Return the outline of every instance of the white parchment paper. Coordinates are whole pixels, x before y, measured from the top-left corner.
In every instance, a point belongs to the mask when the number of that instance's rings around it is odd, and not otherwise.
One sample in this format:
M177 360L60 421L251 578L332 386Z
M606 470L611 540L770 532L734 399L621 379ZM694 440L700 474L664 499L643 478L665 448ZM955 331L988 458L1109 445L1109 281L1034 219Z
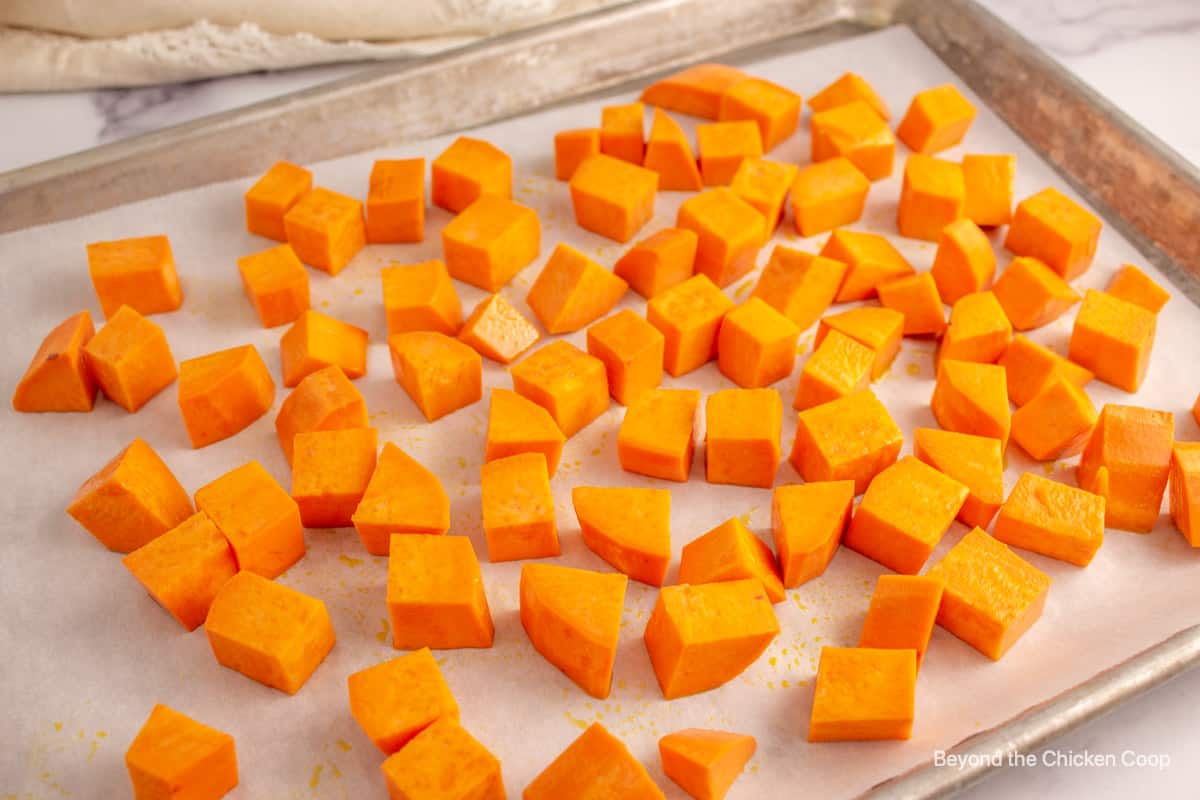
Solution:
M92 414L28 415L0 411L3 489L0 493L0 658L0 796L8 798L120 798L129 792L122 754L156 701L235 735L243 781L234 798L383 798L379 754L348 714L347 675L392 656L385 603L386 559L367 556L352 529L307 531L308 556L280 579L327 602L339 643L299 694L290 698L216 665L202 630L187 634L157 606L119 562L64 513L75 488L136 435L148 439L190 491L252 457L290 486L270 413L235 437L198 451L190 449L171 386L134 416L103 400ZM593 719L622 738L672 799L685 796L660 772L656 738L684 726L718 727L754 734L760 748L730 797L836 797L856 793L1052 696L1200 619L1195 602L1200 560L1163 516L1152 535L1113 532L1086 570L1023 552L1054 579L1044 616L1001 662L993 663L942 630L936 630L920 677L913 739L906 742L807 744L813 675L823 645L854 645L880 565L842 548L823 577L791 592L776 608L783 631L756 665L720 690L667 703L661 698L641 638L655 590L630 582L612 694L605 702L588 696L533 651L517 616L519 563L482 565L497 632L494 649L437 653L469 730L498 756L513 797ZM0 237L0 292L7 314L1 390L9 395L41 338L55 324L83 307L101 317L87 274L84 246L89 241L164 232L170 235L186 294L182 311L157 316L179 360L242 343L256 344L279 380L278 341L284 329L263 330L239 283L235 258L270 245L242 229L242 180L141 202L81 219ZM386 348L379 273L382 264L440 257L440 229L450 216L431 208L424 244L368 247L337 279L312 272L314 306L371 331L369 374L358 382L383 439L394 441L437 472L452 500L452 534L469 536L483 557L477 478L486 421L487 400L428 425L393 380ZM624 409L614 403L604 416L569 441L554 485L563 555L559 563L601 570L610 568L582 545L569 496L573 485L667 485L673 492L673 550L732 516L742 516L769 541L770 491L706 484L700 446L689 484L666 484L624 473L616 462L615 435ZM569 241L608 266L626 249L574 226L566 185L553 181L551 137L557 130L598 124L600 107L611 100L562 107L477 131L512 154L516 167L514 198L540 212L544 254L503 290L518 306L557 241ZM891 105L896 123L914 92L955 77L905 29L894 29L747 66L809 97L848 68L867 76ZM1175 411L1178 438L1200 436L1188 410L1200 386L1194 343L1200 340L1200 313L1179 295L1164 308L1149 377L1135 397L1096 382L1088 388L1095 403L1130 402ZM892 371L874 386L910 440L913 427L936 425L927 406L933 386L932 344L907 339ZM1063 182L978 102L980 113L963 146L945 154L1015 152L1018 158L1017 197ZM894 220L905 148L900 145L894 178L873 185L861 228L888 234L919 270L931 266L934 245L896 237ZM436 156L448 137L314 165L316 183L362 197L373 157ZM1121 262L1140 263L1136 251L1106 228L1093 266L1077 287L1102 287ZM1073 482L1071 464L1036 465L1009 449L1008 486L1025 469ZM714 390L729 384L712 365L666 385ZM684 194L664 193L644 234L671 224ZM1064 353L1074 311L1032 337ZM800 132L770 157L808 163L807 118ZM775 239L815 252L826 235L798 241L787 224ZM507 371L485 361L485 386L511 386ZM758 270L728 289L737 300L747 297ZM933 556L939 558L965 531L956 523ZM484 294L459 284L465 312ZM790 407L796 374L776 385ZM783 451L790 449L795 419L787 414ZM620 305L642 311L645 302L631 292ZM799 480L784 462L777 483Z

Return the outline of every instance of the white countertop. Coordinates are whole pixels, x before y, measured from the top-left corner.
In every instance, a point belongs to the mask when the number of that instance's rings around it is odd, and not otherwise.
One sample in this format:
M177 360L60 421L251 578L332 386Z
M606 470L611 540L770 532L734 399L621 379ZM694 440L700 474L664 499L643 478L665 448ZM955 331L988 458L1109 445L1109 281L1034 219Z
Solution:
M984 4L1043 48L1192 163L1200 166L1200 111L1195 80L1200 74L1200 2L1189 0L984 0ZM1006 769L963 795L978 800L994 800L1037 793L1057 798L1193 797L1200 793L1200 732L1194 709L1200 707L1200 673L1199 669L1130 702L1108 716L1085 725L1056 742L1042 760L1112 753L1120 763L1123 754L1166 755L1169 767L1040 766ZM0 154L0 172L352 74L359 66L344 65L222 79L179 86L41 95L0 96L0 128L4 133Z

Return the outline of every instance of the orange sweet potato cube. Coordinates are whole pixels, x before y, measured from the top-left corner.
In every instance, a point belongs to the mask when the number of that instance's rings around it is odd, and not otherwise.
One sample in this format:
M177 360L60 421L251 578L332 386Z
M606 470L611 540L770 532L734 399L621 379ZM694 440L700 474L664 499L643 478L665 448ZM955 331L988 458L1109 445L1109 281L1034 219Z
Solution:
M655 198L658 187L658 172L600 153L589 157L579 165L570 181L570 190L576 223L582 228L622 243L630 240L653 216Z
M664 773L692 797L722 800L754 754L757 744L753 736L723 731L689 728L668 734L659 740L659 751Z
M413 264L387 266L381 270L383 301L389 336L410 331L435 331L451 336L457 333L462 321L461 304L449 273L441 260L436 259Z
M592 796L628 800L662 800L664 796L638 760L633 756L622 742L607 731L601 723L594 722L545 768L525 789L522 800L555 800L559 798Z
M917 660L915 649L826 647L822 648L815 681L808 738L811 742L881 740L906 740L910 738L914 715Z
M764 151L770 151L794 133L798 125L802 100L800 96L780 85L760 78L749 78L734 84L722 94L718 114L719 121L752 120L758 126Z
M1080 300L1080 295L1056 273L1037 259L1026 257L1016 257L1009 265L994 284L991 290L1015 329L1019 331L1030 330L1050 323L1062 315Z
M444 535L450 527L450 510L449 501L438 477L394 444L388 441L383 447L362 497L351 518L367 553L383 556L389 555L390 537L394 534L419 534Z
M836 295L848 269L846 263L821 256L817 256L782 245L776 245L751 294L762 299L792 321L801 330L807 329L826 311Z
M848 71L809 99L809 107L814 112L824 111L859 100L866 102L882 119L887 120L890 116L889 110L885 102L864 78L854 73Z
M305 545L299 509L295 501L257 461L250 461L196 490L195 507L208 516L231 544L241 572L249 571L268 578L276 578L305 555Z
M806 166L798 172L790 190L795 231L805 238L856 222L861 218L871 183L864 174L847 158L839 156Z
M21 412L87 412L93 409L98 388L95 378L85 362L84 348L95 334L90 314L86 310L74 315L56 326L43 340L13 393L12 405L14 410Z
M1150 532L1157 522L1170 471L1170 462L1174 438L1174 415L1169 412L1106 403L1102 409L1094 429L1083 450L1077 469L1077 481L1080 488L1105 497L1105 526L1136 532Z
M479 353L463 342L441 333L429 331L416 331L390 336L388 342L396 380L416 405L428 421L432 422L450 413L479 401L482 397L482 360Z
M252 345L243 345L181 362L178 387L178 403L192 446L197 449L232 436L247 427L266 413L274 403L275 384L262 357Z
M725 287L751 270L764 239L765 220L758 210L726 188L717 188L691 197L680 206L675 227L691 230L698 235L695 271L708 277L717 287Z
M772 498L772 531L785 588L795 588L820 575L824 572L837 550L849 521L855 493L854 481L817 481L775 487Z
M868 388L800 412L790 462L805 481L829 481L854 480L856 494L862 493L877 474L896 461L903 442L903 435L884 406Z
M952 306L948 325L938 351L938 361L948 359L986 363L994 363L1002 356L1011 342L1013 326L994 292L984 291L961 296Z
M1170 293L1156 283L1138 267L1125 263L1112 278L1105 290L1109 294L1140 306L1154 313L1158 313L1171 297Z
M352 673L347 680L350 710L357 723L380 751L387 755L397 752L415 736L441 718L459 720L459 708L429 648L423 648Z
M710 483L729 484L767 488L773 485L781 454L782 404L778 392L772 389L729 389L711 393L706 400L706 478Z
M301 261L336 276L366 244L362 202L358 200L319 186L303 196L286 214L284 218L287 240Z
M703 186L699 166L687 136L679 124L661 109L656 106L642 166L658 174L658 191L699 191Z
M676 378L700 367L717 355L718 333L723 317L735 304L706 275L699 274L656 296L648 302L646 315L648 322L662 332L665 338L664 369Z
M877 288L880 305L898 311L904 315L904 336L931 335L937 337L945 330L946 322L944 307L932 274L927 271L881 284Z
M124 304L144 315L177 310L182 304L182 293L169 240L165 235L159 235L87 244L87 254L91 279L105 317L110 319Z
M985 291L991 284L995 273L996 257L989 240L976 223L965 217L948 224L941 230L931 272L943 302L953 305L965 295Z
M1087 290L1075 320L1068 350L1069 359L1094 374L1096 378L1128 392L1135 392L1141 385L1147 371L1156 333L1156 315L1142 307L1104 292Z
M629 285L624 280L601 266L578 250L564 243L559 243L534 282L526 297L527 304L551 335L573 332L587 326L611 310L625 293Z
M1021 475L997 516L993 536L1011 547L1017 547L1080 566L1087 566L1102 544L1104 536L1105 501L1102 496L1028 472Z
M525 452L541 453L546 459L549 477L554 477L566 438L546 409L514 391L500 388L493 388L490 397L488 424L485 440L485 462Z
M366 240L370 243L410 243L424 241L425 203L425 158L397 160L375 160L369 179L365 226Z
M248 232L283 242L287 241L284 219L285 214L312 188L312 173L303 167L281 160L273 165L246 193L244 198L246 226Z
M1097 419L1097 412L1084 390L1065 377L1058 377L1012 414L1011 438L1035 460L1046 461L1069 457L1080 452L1087 440Z
M966 197L964 211L965 217L980 226L997 226L1010 223L1012 213L1013 186L1015 178L1016 156L1010 154L994 155L963 155L962 167Z
M496 292L539 255L541 244L541 225L537 214L534 210L497 195L485 194L461 212L442 229L443 256L449 273L454 278L490 292Z
M677 228L666 228L638 242L617 261L613 268L614 274L623 279L637 292L647 299L651 299L657 295L691 277L694 271L695 259L698 243L698 236L694 231Z
M751 297L745 303L730 310L722 320L718 338L718 365L722 373L743 388L758 388L767 386L790 375L794 365L796 346L800 331L792 322L760 298Z
M647 104L689 115L713 120L718 119L721 99L730 88L748 77L745 73L731 66L714 63L703 63L694 65L660 80L643 90L640 99Z
M220 587L238 571L236 559L227 539L205 513L198 512L161 536L148 542L122 559L122 563L157 602L189 632L204 622L213 599Z
M596 128L566 130L558 133L554 136L555 159L555 178L561 181L569 181L574 174L580 163L590 156L600 152L600 130Z
M930 639L944 590L943 580L926 576L885 574L878 577L857 647L916 651L916 661L919 668Z
M897 215L897 227L902 236L937 242L945 226L964 216L965 190L961 166L953 162L916 153L908 157L905 164L902 189Z
M306 377L329 366L336 366L351 380L366 374L366 356L368 333L363 329L335 319L318 311L308 310L303 313L281 338L280 349L284 386L292 388Z
M961 142L977 114L974 107L951 83L917 92L896 131L898 138L916 153L931 154L947 149Z
M561 339L544 346L514 366L511 371L515 391L547 410L564 435L569 438L604 413L610 405L605 363Z
M541 333L529 319L500 294L493 294L482 299L464 322L458 334L459 339L477 351L480 355L502 364L509 364L533 346L541 337Z
M969 527L988 527L1004 499L1004 465L1003 444L999 439L930 428L914 429L913 456L968 487L969 493L956 518Z
M493 646L494 627L482 580L479 563L469 537L426 534L394 534L390 538L387 584L387 604L391 621L393 646L398 649L415 649L425 647L433 649L485 648Z
M636 165L642 165L645 147L644 114L644 105L640 102L604 107L601 112L600 145L600 152Z
M938 423L944 430L996 438L1006 447L1010 433L1011 417L1004 368L997 365L947 359L939 361L934 392L931 401L931 408Z
M325 604L320 600L251 572L242 571L225 583L213 601L205 626L210 645L218 663L264 685L292 695L298 692L335 645L335 633Z
M456 721L442 718L422 731L406 746L386 759L381 766L390 798L394 800L413 800L438 797L486 800L504 800L505 796L500 762Z
M1102 227L1100 219L1054 188L1047 188L1018 203L1003 246L1015 254L1037 258L1059 273L1064 279L1071 280L1083 274L1091 265Z
M310 294L308 273L290 245L285 243L262 252L238 258L238 267L244 289L259 316L262 326L268 328L292 322L310 307Z
M830 330L802 367L792 408L801 411L840 398L869 387L876 354L872 349L837 330Z
M1191 547L1200 546L1200 480L1200 443L1190 442L1174 442L1169 477L1169 510L1172 521Z
M764 219L763 237L765 241L769 239L784 216L784 204L797 173L797 166L755 157L743 159L729 186L732 192L761 213Z
M687 544L682 549L678 583L694 585L744 579L752 579L760 581L771 604L782 602L786 596L774 555L768 547L735 516Z
M353 524L352 516L360 503L376 467L378 443L376 428L353 428L349 429L302 432L294 437L291 495L297 504L303 525L309 528L347 527Z
M618 458L623 469L630 472L678 482L686 482L690 473L694 449L694 424L700 393L696 390L653 389L642 394L627 410L618 432Z
M458 138L432 162L432 203L454 214L461 212L485 194L508 200L512 196L512 160L507 154L489 142L464 136Z
M177 367L163 330L129 306L122 306L86 344L83 349L85 363L99 387L109 399L129 412L135 412L177 378Z
M284 401L277 415L275 425L280 444L290 465L293 451L293 439L297 433L309 431L367 427L368 423L366 406L363 397L338 366L330 365L310 374L300 381Z
M875 356L871 371L872 379L878 379L884 375L899 352L903 335L904 316L894 309L865 306L825 317L821 321L815 337L815 345L819 348L830 331L840 332L872 350Z
M999 660L1033 624L1041 616L1051 581L1049 577L1016 555L1004 544L980 528L974 528L955 545L946 556L928 571L928 576L941 579L946 583L936 623L993 660Z
M838 303L867 299L875 295L879 284L911 275L915 271L911 265L886 238L877 234L839 229L833 232L820 251L820 256L847 264L848 270L834 300Z
M235 746L233 737L196 721L164 705L157 704L125 753L125 764L131 780L134 800L154 800L171 797L199 800L217 800L233 790L238 784L238 770Z
M487 462L481 468L482 527L487 541L489 562L495 562L559 556L560 550L555 518L554 500L550 488L546 459L539 453L527 452Z
M895 150L895 137L884 119L866 101L856 100L824 111L815 111L810 118L811 134L811 161L818 162L841 156L846 157L872 182L892 175Z
M899 573L913 575L919 572L959 512L969 493L965 485L912 456L908 456L883 470L871 481L843 539L844 545Z
M663 586L671 558L670 529L670 490L661 489L575 486L572 490L572 502L580 527L581 538L588 549L628 577L653 586Z
M660 331L632 310L626 309L590 326L587 331L587 352L602 361L605 365L610 394L619 404L629 405L643 393L658 386L661 382L663 371L664 336Z
M763 153L762 138L756 123L750 120L704 123L697 126L698 153L701 175L705 186L728 186L744 159L761 157Z
M1061 376L1083 389L1094 377L1091 372L1040 344L1033 342L1023 335L1017 334L998 362L1006 370L1007 386L1010 399L1014 405L1021 406L1028 402L1056 378Z

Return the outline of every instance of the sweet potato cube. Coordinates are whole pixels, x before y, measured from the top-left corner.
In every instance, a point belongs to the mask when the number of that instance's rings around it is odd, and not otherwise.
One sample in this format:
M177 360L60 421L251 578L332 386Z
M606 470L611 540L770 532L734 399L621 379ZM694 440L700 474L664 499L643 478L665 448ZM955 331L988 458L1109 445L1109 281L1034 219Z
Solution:
M703 584L668 586L661 589L645 630L644 639L663 697L669 700L714 689L737 677L757 659L779 632L779 624L761 580L751 578Z
M589 549L620 572L635 580L654 586L663 586L671 557L670 534L670 491L663 489L596 487L577 486L572 489L572 502L580 527L582 540Z
M1030 330L1050 323L1066 312L1081 299L1079 294L1055 272L1037 259L1026 257L1016 257L996 281L991 290L1015 329L1019 331Z
M995 438L929 428L918 428L914 430L913 451L914 456L951 478L968 487L969 493L957 515L958 520L970 527L987 528L1004 500L1004 459L1002 442Z
M1066 378L1060 377L1048 384L1026 404L1012 414L1011 438L1036 461L1047 461L1073 456L1081 451L1088 438L1097 419L1095 407L1084 391Z
M618 432L618 455L621 466L626 471L666 480L686 482L690 473L694 449L694 423L700 392L696 390L653 389L642 394L627 410Z
M694 231L677 228L670 228L661 230L638 242L614 264L614 274L623 279L637 292L647 299L651 299L666 290L688 279L693 275L698 238Z
M244 199L247 232L284 242L288 241L284 223L284 216L312 187L312 174L309 170L286 161L281 161L274 164L246 193Z
M1157 314L1172 296L1136 266L1125 263L1112 278L1105 290L1109 294L1140 306Z
M186 798L190 800L218 800L238 785L238 765L233 737L194 720L164 705L157 704L125 753L125 763L132 783L134 800L159 800L163 798Z
M454 214L461 212L485 194L508 200L512 193L512 160L506 153L487 141L464 136L458 138L432 162L432 203Z
M1012 213L1013 186L1015 178L1016 157L1010 154L992 155L963 155L962 167L966 197L964 215L978 226L997 226L1010 223Z
M1006 447L1011 427L1011 412L1007 393L1005 369L997 365L945 359L939 362L931 408L938 423L945 430L994 438L1000 440L1002 447Z
M878 578L863 625L858 647L916 651L916 666L919 668L930 639L945 586L941 579L915 575L885 575Z
M280 348L284 386L293 388L309 375L331 366L339 368L348 379L354 379L366 374L366 356L368 333L363 329L335 319L318 311L308 310L303 313L281 338Z
M1087 566L1103 543L1104 533L1105 500L1102 496L1031 473L1023 473L998 513L993 536L1011 547L1017 547L1080 566Z
M846 157L872 182L892 175L895 150L895 137L884 119L866 101L856 100L824 111L815 111L811 117L811 161L818 162L841 156Z
M866 389L799 412L796 434L790 457L793 466L805 481L829 481L854 480L856 494L862 493L878 473L895 462L903 442L903 435L884 406L870 390Z
M800 96L780 85L760 78L749 78L731 85L721 98L718 114L719 121L751 120L758 126L763 150L770 151L793 134L797 127L802 101Z
M425 213L425 158L375 161L370 175L366 208L365 234L368 243L411 243L423 241Z
M193 514L193 507L187 493L156 452L143 439L135 438L128 446L79 487L66 512L110 550L127 553L139 548L177 526Z
M360 504L377 463L377 431L373 428L353 428L340 430L324 430L298 433L294 439L291 495L298 505L303 526L311 528L349 527L353 524L352 516Z
M775 556L768 547L735 516L684 546L682 550L679 575L679 584L704 584L736 580L751 579L760 581L771 604L782 602L786 597Z
M702 366L717 355L719 329L724 316L735 304L706 275L698 274L657 295L647 303L646 320L664 334L664 370L675 378Z
M833 232L818 255L847 264L848 270L835 298L836 303L867 299L875 295L879 284L911 275L915 272L912 266L886 238L877 234L838 229Z
M91 279L105 317L110 319L124 304L144 315L177 310L182 304L182 293L169 240L166 235L159 235L87 244L87 254Z
M161 606L189 632L204 622L213 599L218 591L238 570L236 560L229 542L207 515L201 512L191 516L166 533L152 540L123 558L122 562L153 598Z
M1022 200L1016 207L1004 244L1007 249L1017 255L1034 257L1042 261L1067 280L1072 280L1085 272L1091 265L1102 226L1100 219L1054 188L1047 188Z
M949 148L961 142L977 114L974 107L951 83L918 92L912 100L896 131L898 138L918 154L932 154Z
M808 739L812 742L880 740L906 740L910 738L914 715L917 662L915 649L826 647L822 648L815 681Z
M364 732L386 756L397 752L414 737L439 719L446 718L458 721L459 715L458 706L429 648L423 648L350 674L347 682L351 713Z
M90 314L86 310L74 315L58 325L45 337L14 391L12 402L13 409L20 412L52 412L89 411L93 409L98 387L91 371L85 363L84 348L94 335L94 329Z
M907 336L930 335L939 336L946 327L945 311L933 276L928 271L879 285L877 291L881 306L898 311L904 315L903 335Z
M642 165L645 146L644 135L644 105L640 102L604 107L601 112L600 145L600 152L636 165Z
M762 299L792 321L801 330L807 329L825 312L834 299L848 269L847 265L840 261L807 253L782 245L776 245L751 294Z
M943 302L953 305L965 295L982 292L990 286L995 274L996 258L990 241L975 222L965 217L947 224L941 231L931 271Z
M658 191L699 191L703 186L699 165L686 135L678 123L661 109L655 107L650 134L646 145L644 161L642 166L658 174Z
M335 633L325 604L320 600L251 572L242 571L225 583L213 601L205 625L209 642L218 663L264 685L292 695L296 694L329 653L335 644Z
M566 130L558 133L554 136L555 159L555 178L561 181L569 181L582 161L588 157L600 152L600 130L596 128Z
M729 484L766 488L773 485L781 455L782 405L778 392L772 389L728 389L711 393L706 401L706 478L710 483Z
M907 456L879 473L869 485L855 513L843 540L844 545L899 573L913 575L919 572L959 512L969 493L965 485L912 456Z
M762 214L764 220L763 235L764 242L769 240L784 216L784 203L797 175L797 166L755 157L743 159L730 182L731 191Z
M824 111L860 100L865 102L884 120L889 119L890 115L887 105L864 78L854 73L847 72L809 99L809 108L815 112Z
M628 578L621 574L603 573L548 564L528 563L522 566L520 582L520 618L530 642L543 657L593 697L603 699L609 696Z
M318 186L303 196L283 217L288 242L302 262L336 276L365 245L365 225L361 201Z
M522 800L559 800L563 798L620 798L624 800L665 800L665 796L642 766L621 741L608 732L600 722L594 722L578 737L529 784L522 795Z
M1109 527L1138 532L1149 532L1157 521L1169 475L1171 454L1174 441L1174 417L1173 413L1130 406L1106 404L1082 453L1077 470L1077 480L1080 488L1105 497L1105 525Z
M886 373L899 351L903 335L904 315L894 309L865 306L825 317L821 321L816 334L815 343L818 349L830 332L838 331L872 350L875 356L872 366L871 375L873 379L878 379Z
M1101 291L1087 290L1075 320L1068 349L1068 356L1071 361L1093 373L1096 378L1128 392L1135 392L1140 387L1148 367L1156 332L1157 315L1142 307Z
M817 481L775 487L772 498L772 530L784 587L795 588L823 573L837 550L849 521L856 488L852 480L835 481Z
M459 339L477 351L480 355L502 364L509 364L529 349L541 338L541 334L533 323L500 294L492 294L481 300L464 323L458 334Z
M800 331L791 321L760 298L751 297L744 303L729 311L722 320L718 338L718 365L722 373L743 388L758 388L767 386L790 375L794 365L796 346Z
M676 227L691 230L698 235L695 271L708 277L719 287L725 287L751 270L764 239L765 224L759 211L727 188L717 188L699 194L683 202L677 214Z
M559 243L551 255L526 296L527 304L551 335L573 332L587 326L611 310L625 293L629 285L624 280L601 266L578 250L564 243Z
M566 341L559 340L544 346L514 366L511 371L515 391L548 411L564 436L569 438L603 414L610 406L605 364Z
M178 387L178 404L193 447L197 449L232 436L263 416L274 404L275 384L262 357L251 344L221 351L181 362Z
M541 453L546 459L549 477L553 477L560 459L565 437L546 409L514 391L495 387L491 392L488 425L485 441L485 462L527 452Z
M450 508L449 501L438 477L394 444L389 442L384 444L362 498L352 516L352 521L368 554L384 556L389 554L390 535L395 534L418 534L443 535L448 531L450 523Z
M537 213L532 209L497 195L485 194L450 221L442 230L443 257L450 275L454 278L490 292L496 292L539 255L541 243L541 225Z
M368 427L367 409L363 397L338 366L330 365L308 375L298 383L281 405L275 424L278 439L287 459L291 464L294 436L300 432Z
M386 598L392 629L392 645L398 649L415 649L425 647L433 649L488 648L493 645L494 627L482 580L480 567L470 539L463 536L397 533L390 536L390 544Z
M668 734L659 740L659 751L664 773L692 797L701 800L722 800L756 751L756 742L753 736L722 731L690 728Z
M937 242L945 226L964 216L965 190L961 166L953 162L916 153L906 159L902 188L897 215L897 227L902 236Z
M1050 578L1011 551L1006 545L977 527L969 532L926 574L930 577L940 578L946 583L936 622L942 627L993 660L999 660L1041 615L1051 582Z
M83 347L85 365L106 397L132 414L177 378L177 367L163 330L129 306L122 306Z
M381 766L390 798L394 800L504 800L505 796L500 762L455 720L444 718L433 723L418 734L404 747L387 758Z
M200 488L195 493L196 510L205 512L229 542L242 572L249 571L268 578L276 578L305 555L305 546L302 523L296 502L257 461L249 461Z
M762 138L757 124L750 120L703 123L697 126L698 151L700 168L703 181L706 186L728 186L744 158L762 157L763 152Z
M748 77L745 73L731 66L713 63L702 63L690 67L660 80L643 90L640 99L647 104L689 115L713 120L718 119L721 99L727 90Z
M481 467L482 524L488 547L489 562L495 562L559 556L560 550L555 518L554 500L550 490L546 459L537 453L527 452L487 462Z
M1006 370L1008 393L1013 404L1021 406L1028 402L1060 375L1083 389L1094 377L1090 371L1018 333L998 362Z
M460 300L445 265L439 259L419 263L384 267L381 271L383 299L389 336L412 331L435 331L451 336L458 332L462 319Z
M587 351L605 364L610 395L619 403L627 406L643 393L658 386L662 379L665 338L660 331L632 310L626 309L590 326L587 331Z
M576 223L582 228L622 243L629 241L653 216L655 198L658 188L658 172L600 153L589 157L579 165L570 181L570 190Z
M308 273L290 245L283 244L258 253L238 258L238 267L244 290L254 306L263 326L268 328L292 322L310 307L310 294Z
M1191 547L1200 547L1200 474L1200 443L1190 442L1174 442L1169 477L1169 510L1172 521Z
M1013 326L994 292L989 290L965 295L955 302L952 307L947 328L938 351L938 360L957 360L991 364L999 360L1012 340Z
M416 331L390 336L388 342L396 380L410 397L428 421L433 422L450 413L479 401L482 397L482 359L478 352L463 342L441 333L429 331Z
M790 189L795 231L803 237L808 237L856 222L861 218L871 182L849 159L839 156L809 165L798 172Z

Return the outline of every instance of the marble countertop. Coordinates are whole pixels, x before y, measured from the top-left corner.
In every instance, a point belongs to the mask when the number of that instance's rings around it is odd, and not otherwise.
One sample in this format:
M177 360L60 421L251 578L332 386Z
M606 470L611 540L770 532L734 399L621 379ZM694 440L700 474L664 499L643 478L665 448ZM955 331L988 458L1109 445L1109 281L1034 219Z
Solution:
M984 4L1194 164L1200 166L1200 111L1197 107L1194 80L1200 73L1200 2L1194 0L983 0ZM1196 726L1194 709L1200 706L1200 669L1180 677L1059 739L1040 762L1070 757L1079 762L1085 754L1115 754L1119 762L1124 753L1168 756L1168 767L1038 766L1006 769L961 795L976 800L994 800L1037 793L1059 798L1191 797L1200 778L1200 728ZM360 66L340 65L269 74L257 74L174 86L57 94L0 96L0 129L5 131L0 152L0 172L353 74Z

